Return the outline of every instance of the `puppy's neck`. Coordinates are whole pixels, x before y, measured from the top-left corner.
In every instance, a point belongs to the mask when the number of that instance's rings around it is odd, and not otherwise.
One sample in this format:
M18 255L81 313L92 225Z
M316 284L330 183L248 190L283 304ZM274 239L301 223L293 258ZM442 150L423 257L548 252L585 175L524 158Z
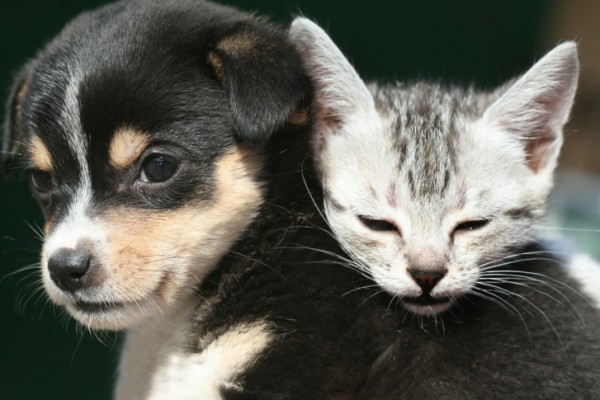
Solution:
M137 325L128 330L119 365L119 376L115 391L115 399L129 399L148 398L153 389L160 382L154 382L155 378L161 375L157 373L171 359L179 354L184 345L190 320L199 304L200 298L192 293L186 293L176 302L176 306L164 311L161 315Z

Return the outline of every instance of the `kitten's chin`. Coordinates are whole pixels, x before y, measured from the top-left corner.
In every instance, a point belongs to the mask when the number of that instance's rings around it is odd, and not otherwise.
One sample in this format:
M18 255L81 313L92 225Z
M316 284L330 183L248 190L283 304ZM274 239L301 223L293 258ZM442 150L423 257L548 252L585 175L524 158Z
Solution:
M451 299L445 298L436 299L429 296L425 297L421 296L416 298L405 298L401 300L402 305L409 311L421 316L434 316L448 310L452 305Z

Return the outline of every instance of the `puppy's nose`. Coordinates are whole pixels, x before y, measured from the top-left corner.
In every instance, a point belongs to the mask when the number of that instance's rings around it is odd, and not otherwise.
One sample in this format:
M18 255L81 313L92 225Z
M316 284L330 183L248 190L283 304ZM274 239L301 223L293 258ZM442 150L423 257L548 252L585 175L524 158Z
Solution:
M90 268L92 258L88 250L82 249L68 249L64 248L54 252L48 260L48 267L52 281L61 289L68 292L74 292L83 286L86 275Z
M424 294L429 294L437 284L445 275L447 271L444 267L432 269L433 268L425 268L413 267L408 269L408 271L413 280L417 283L422 290Z

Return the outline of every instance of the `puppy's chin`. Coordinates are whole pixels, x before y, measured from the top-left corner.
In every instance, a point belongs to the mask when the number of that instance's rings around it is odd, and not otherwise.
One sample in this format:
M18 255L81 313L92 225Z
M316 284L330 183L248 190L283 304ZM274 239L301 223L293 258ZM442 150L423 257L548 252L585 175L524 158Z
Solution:
M76 302L65 305L65 308L73 318L83 325L91 329L98 330L110 330L114 331L127 329L143 323L150 317L159 318L162 310L153 298L149 298L136 302L125 303L113 302L100 302L96 303L92 302Z

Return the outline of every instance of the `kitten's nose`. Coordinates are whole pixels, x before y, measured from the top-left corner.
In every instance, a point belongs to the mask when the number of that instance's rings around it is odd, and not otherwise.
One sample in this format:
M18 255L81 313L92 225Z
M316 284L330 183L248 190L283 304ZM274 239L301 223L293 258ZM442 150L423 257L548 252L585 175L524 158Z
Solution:
M424 294L429 294L437 284L445 275L447 271L444 267L432 269L433 268L425 268L414 267L407 269L411 277L419 286L422 290Z
M73 249L64 248L56 251L52 254L48 261L48 268L52 281L61 289L68 292L74 292L79 289L84 285L85 278L90 268L92 257L88 250L79 248Z

